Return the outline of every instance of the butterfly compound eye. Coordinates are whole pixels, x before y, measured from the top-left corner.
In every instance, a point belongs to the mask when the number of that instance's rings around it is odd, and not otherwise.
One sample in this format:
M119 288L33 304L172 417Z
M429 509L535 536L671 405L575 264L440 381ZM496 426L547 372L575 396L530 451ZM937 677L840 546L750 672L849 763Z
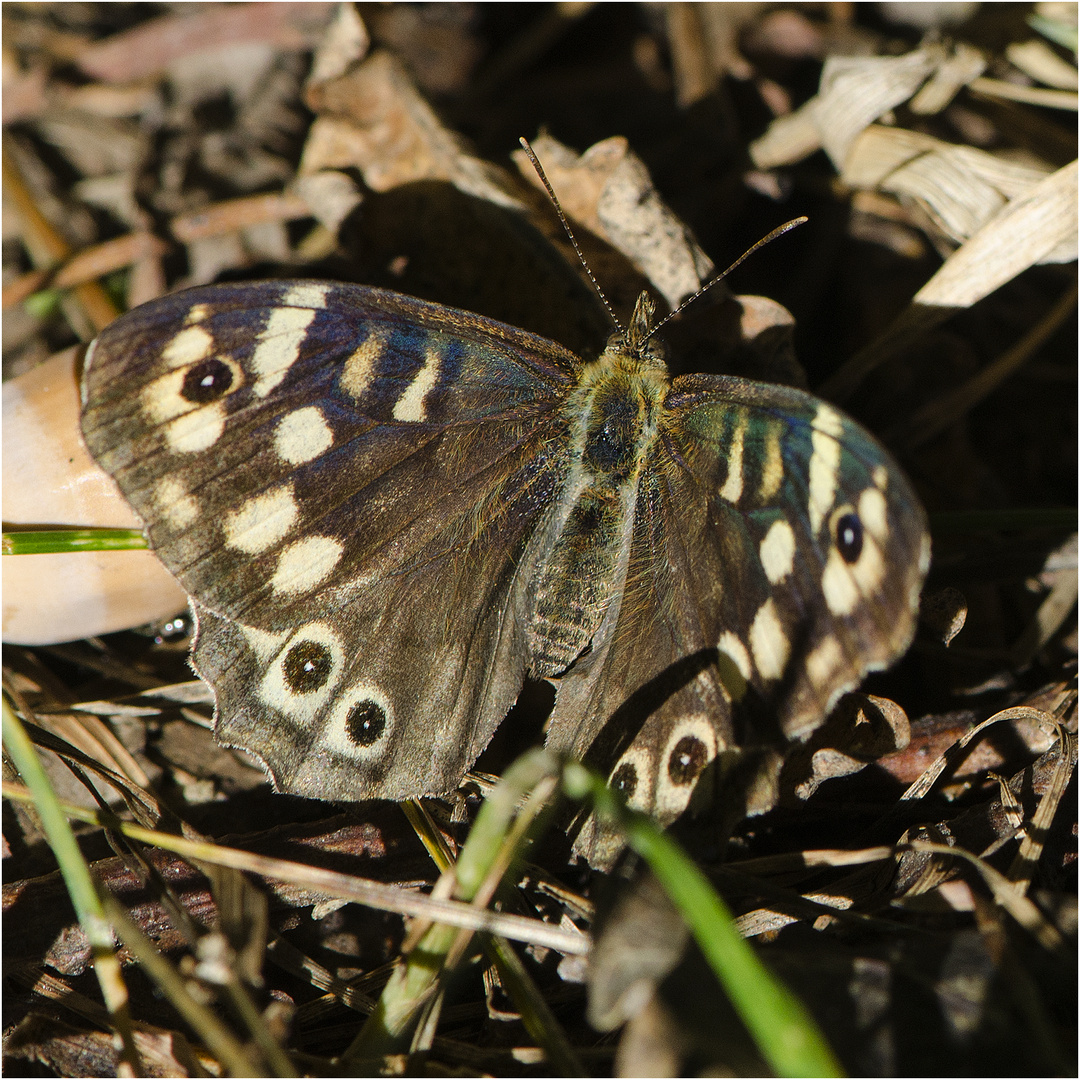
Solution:
M227 364L217 359L208 359L193 366L184 377L181 393L184 399L193 404L205 404L215 401L224 396L230 391L234 380L233 372Z
M835 527L835 540L837 549L842 557L847 563L852 564L856 562L861 554L863 543L863 528L861 520L853 511L844 514L837 519Z

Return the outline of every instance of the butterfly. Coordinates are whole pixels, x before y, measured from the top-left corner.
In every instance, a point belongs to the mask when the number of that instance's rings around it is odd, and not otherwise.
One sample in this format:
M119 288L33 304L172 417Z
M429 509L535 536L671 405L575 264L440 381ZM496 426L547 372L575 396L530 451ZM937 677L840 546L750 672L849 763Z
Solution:
M845 689L897 658L910 642L929 550L924 513L908 482L879 443L838 409L799 390L723 376L670 376L648 294L598 356L586 361L553 342L490 319L376 288L309 280L210 285L170 295L131 310L101 332L85 358L82 428L88 447L145 522L152 547L190 595L198 626L191 663L215 691L217 739L258 755L279 790L325 799L404 798L453 792L514 704L526 678L553 680L557 688L545 738L559 752L598 760L629 803L670 822L686 809L699 776L725 754L807 738Z

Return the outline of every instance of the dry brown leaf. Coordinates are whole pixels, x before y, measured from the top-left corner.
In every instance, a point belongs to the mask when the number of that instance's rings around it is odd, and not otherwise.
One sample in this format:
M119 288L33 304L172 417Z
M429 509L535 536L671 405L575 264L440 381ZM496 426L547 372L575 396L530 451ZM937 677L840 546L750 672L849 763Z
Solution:
M337 79L308 87L304 100L318 115L309 132L299 170L301 175L332 169L357 168L370 188L381 193L413 181L432 179L446 180L463 192L509 208L521 208L504 175L493 165L464 153L459 138L442 125L434 111L423 98L399 61L387 52L376 52Z
M738 36L743 27L755 19L764 5L759 3L670 3L665 6L666 28L672 59L678 103L685 108L704 97L714 89L725 75L744 80L750 78L754 70L738 50Z
M269 223L276 223L310 216L310 210L306 201L301 196L272 192L263 194L216 203L173 218L169 227L176 238L184 243Z
M160 74L173 62L204 51L256 43L268 44L279 50L302 49L315 42L337 5L323 2L285 2L281 3L219 4L195 5L144 23L127 32L112 35L84 50L77 61L84 72L103 81L125 83Z
M712 262L697 244L689 230L659 196L643 163L630 149L626 139L616 136L596 144L579 155L548 135L540 135L532 145L568 215L617 248L651 282L672 308L699 288L716 270ZM516 151L515 160L524 177L538 187L542 186L524 152Z

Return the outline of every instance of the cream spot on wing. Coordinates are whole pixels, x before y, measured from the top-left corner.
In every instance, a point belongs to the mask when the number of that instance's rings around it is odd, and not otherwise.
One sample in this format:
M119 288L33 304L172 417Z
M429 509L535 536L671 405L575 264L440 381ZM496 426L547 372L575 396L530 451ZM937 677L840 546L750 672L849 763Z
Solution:
M259 337L250 362L255 378L253 389L258 396L264 397L283 380L290 367L297 359L308 329L316 314L314 308L278 307L273 309L265 327Z
M725 631L721 636L718 643L718 649L732 659L739 672L746 681L751 681L753 670L749 654L746 647L740 639L731 631Z
M790 651L790 643L779 618L774 600L770 598L759 609L752 623L749 635L750 646L756 668L764 679L770 680L780 679L785 669Z
M859 600L859 590L851 568L835 549L830 551L822 577L822 591L829 609L833 615L840 617L851 614ZM864 535L864 548L867 539Z
M884 495L876 488L867 488L859 498L858 514L864 527L879 540L883 541L887 538L889 531L887 516L887 505Z
M441 357L439 350L434 347L429 347L426 352L424 363L396 403L393 412L394 419L407 422L420 422L426 419L425 398L438 379Z
M874 484L883 492L887 490L889 477L888 470L885 465L880 464L875 467L872 475Z
M283 305L301 308L311 308L320 309L326 307L326 297L331 288L329 284L315 283L300 283L291 287L282 298Z
M834 637L828 637L806 656L806 671L811 682L816 688L823 689L829 686L843 666L843 654L839 641Z
M834 547L830 552L822 577L822 591L830 611L837 616L851 614L861 598L870 598L878 591L886 573L884 557L875 536L888 537L888 527L884 496L874 488L865 490L860 500L859 514L864 526L862 546L858 559L850 565ZM843 507L834 512L834 519L847 510Z
M186 488L182 480L177 475L168 475L157 483L154 496L157 512L172 529L179 531L191 525L198 518L198 504Z
M774 585L778 584L791 574L796 546L794 533L789 523L783 519L777 519L770 527L759 547L760 558L768 580Z
M186 326L193 326L203 321L209 313L208 305L204 303L200 303L192 306L187 315L185 321Z
M274 592L281 594L295 594L309 591L317 586L330 575L340 560L343 549L342 543L335 539L323 536L312 536L294 542L281 553L276 570L270 583Z
M201 326L194 325L186 327L174 336L162 351L162 358L170 368L184 367L206 359L212 352L214 340L211 334Z
M250 648L263 663L268 663L274 656L278 654L289 636L288 632L273 633L247 624L236 623Z
M360 400L376 375L379 360L387 342L388 335L386 331L379 330L371 333L354 351L346 361L340 379L341 388L356 400Z
M250 498L239 508L226 514L223 521L223 529L226 545L252 555L266 551L284 538L293 526L299 513L291 485L286 484L275 489Z
M809 494L808 507L812 534L816 536L826 516L834 504L841 456L841 446L839 439L843 431L843 422L838 413L826 404L820 404L813 420L811 437L812 453L809 468Z
M858 588L863 597L868 598L878 591L885 576L886 569L881 549L872 537L864 533L862 550L858 559L851 569Z
M223 402L217 402L185 413L170 421L165 428L165 436L171 448L177 452L190 453L205 450L214 445L221 436L225 426L226 412Z
M726 631L720 636L717 647L719 656L719 670L721 686L731 701L740 701L745 694L747 686L753 675L753 669L749 652L743 642L732 631Z
M303 464L312 460L327 450L333 444L333 434L320 409L314 406L307 406L284 416L278 424L274 434L275 451L280 458L294 465Z
M744 414L736 423L727 455L728 472L724 483L720 490L720 496L730 503L736 504L741 497L743 488L743 451L746 426L746 419Z
M670 821L684 811L689 803L699 774L717 756L716 730L706 714L696 714L681 718L670 733L659 761L655 802L655 811L662 823Z
M759 503L766 504L777 494L783 481L784 471L781 449L781 429L779 424L769 423L766 428L764 461L762 467L761 482L758 497Z
M632 746L619 758L608 779L609 786L615 786L620 792L629 807L640 810L649 810L652 805L655 774L653 755L648 748L641 746ZM631 774L634 778L633 790L628 792L626 788L626 778Z
M330 626L321 622L314 622L298 629L280 649L259 684L258 697L267 705L285 714L298 724L311 724L331 696L342 675L344 654L341 642Z
M389 744L389 738L393 723L393 708L387 695L375 684L368 682L359 682L340 692L337 697L321 737L321 743L333 752L342 756L362 761L381 757ZM359 710L353 721L359 720L364 728L373 735L378 727L378 736L367 745L351 736L349 728L349 718L354 709Z

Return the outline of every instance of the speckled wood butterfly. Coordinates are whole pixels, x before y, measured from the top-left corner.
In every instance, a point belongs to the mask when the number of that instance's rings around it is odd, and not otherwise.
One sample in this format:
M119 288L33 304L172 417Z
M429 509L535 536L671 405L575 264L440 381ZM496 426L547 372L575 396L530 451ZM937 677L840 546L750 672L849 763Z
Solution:
M924 516L911 488L880 445L836 408L794 389L717 376L669 376L644 293L628 327L588 362L548 340L479 316L379 289L315 281L214 285L178 293L133 309L102 332L86 356L83 425L87 445L145 521L153 548L192 596L199 624L192 663L217 694L217 738L260 756L280 790L326 799L400 798L453 791L513 705L526 677L553 679L557 689L546 741L560 751L583 756L598 738L612 753L604 766L631 803L670 821L685 810L698 775L725 750L804 738L864 672L890 664L907 646L929 553Z

